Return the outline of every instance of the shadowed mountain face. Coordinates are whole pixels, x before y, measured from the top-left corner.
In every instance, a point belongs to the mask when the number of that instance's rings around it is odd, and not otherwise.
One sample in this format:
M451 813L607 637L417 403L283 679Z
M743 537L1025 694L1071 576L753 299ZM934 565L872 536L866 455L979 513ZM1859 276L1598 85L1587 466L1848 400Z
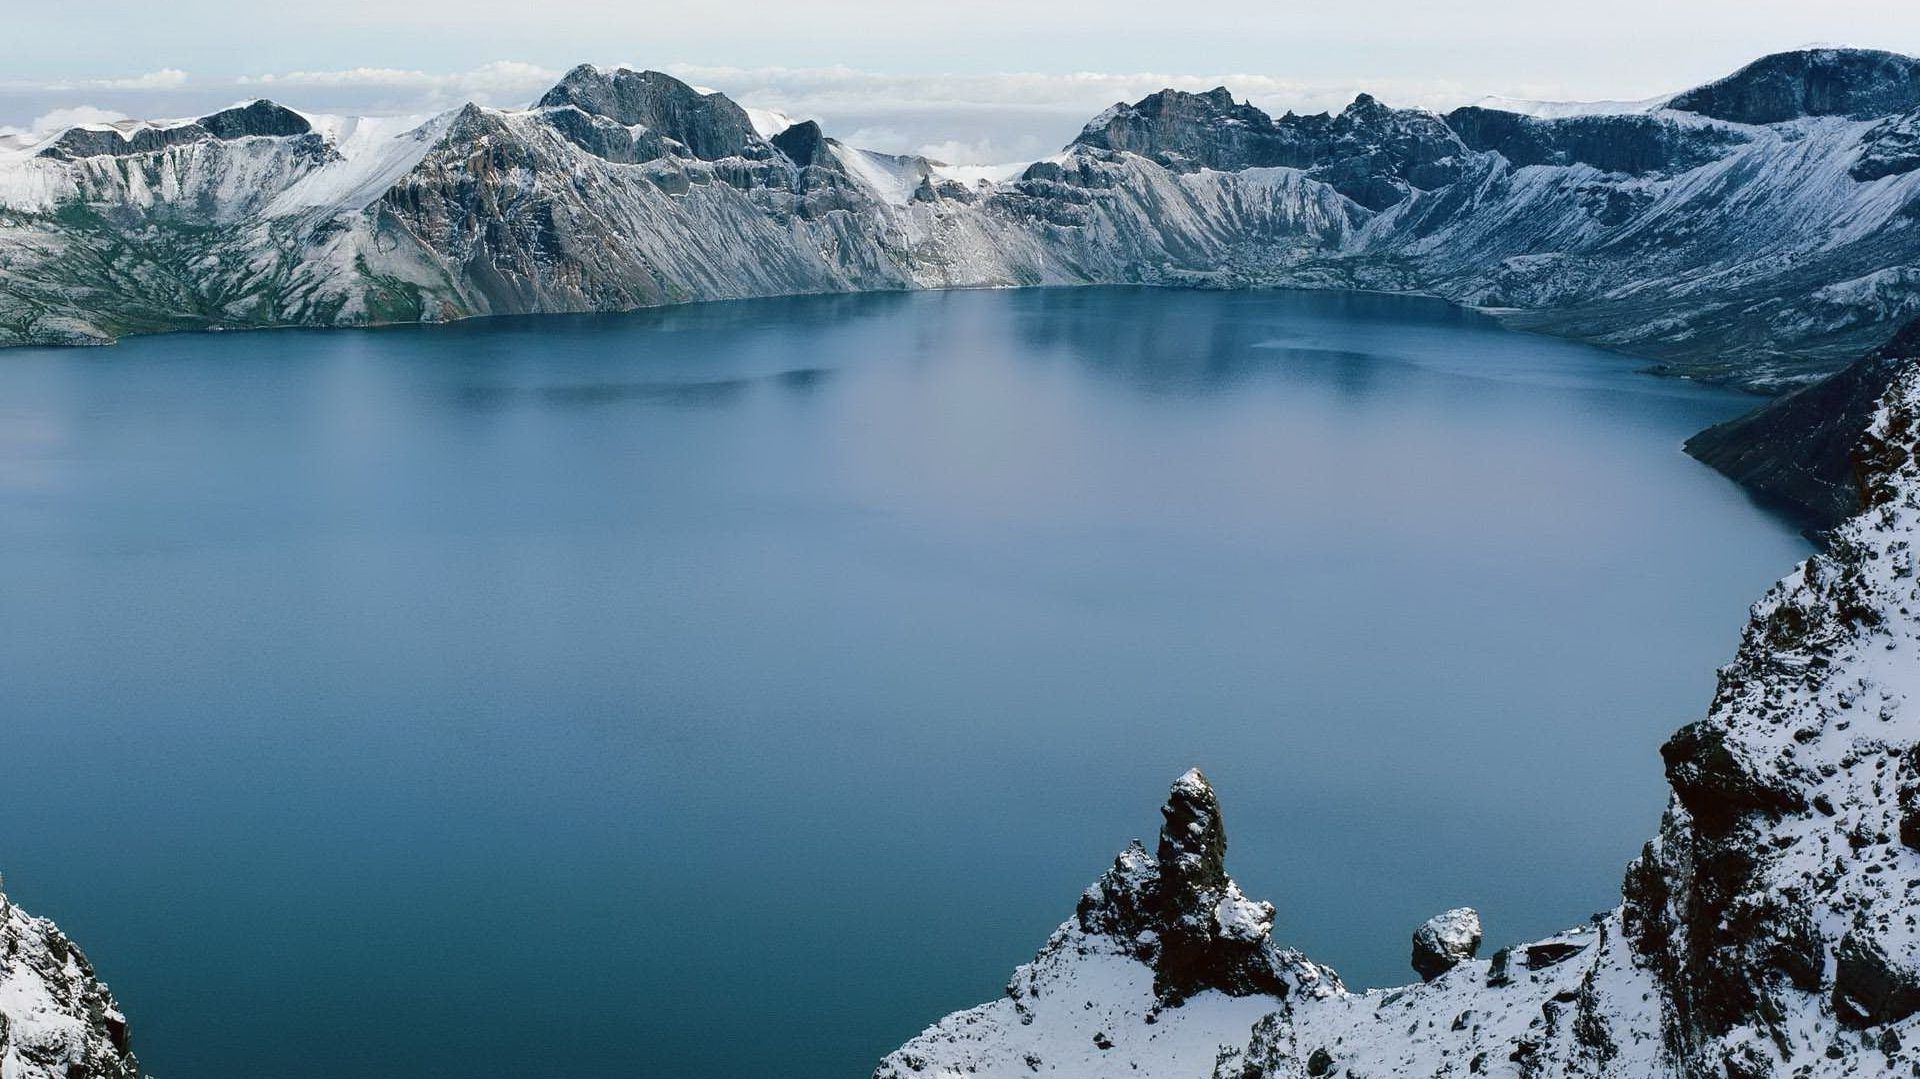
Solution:
M1880 400L1902 367L1920 360L1920 320L1913 321L1880 348L1829 377L1769 403L1747 415L1710 428L1686 442L1686 450L1817 533L1832 529L1860 510L1860 498L1852 451L1859 431L1868 425Z
M1544 118L1474 107L1441 116L1360 97L1337 114L1270 116L1220 89L1197 95L1167 90L1100 115L1061 153L997 182L922 159L867 153L835 141L810 122L761 133L737 104L659 73L577 67L529 110L460 109L407 132L333 118L313 120L265 101L185 123L78 127L28 149L0 151L0 344L92 342L173 329L432 321L506 312L601 311L684 301L823 291L1092 283L1338 288L1418 292L1497 310L1509 323L1646 355L1670 372L1775 391L1836 370L1920 311L1920 141L1914 59L1864 50L1811 50L1768 57L1727 78L1641 112Z
M1767 56L1725 78L1673 97L1669 107L1731 122L1745 124L1773 124L1802 118L1834 116L1862 120L1920 107L1920 59L1875 50L1817 49Z

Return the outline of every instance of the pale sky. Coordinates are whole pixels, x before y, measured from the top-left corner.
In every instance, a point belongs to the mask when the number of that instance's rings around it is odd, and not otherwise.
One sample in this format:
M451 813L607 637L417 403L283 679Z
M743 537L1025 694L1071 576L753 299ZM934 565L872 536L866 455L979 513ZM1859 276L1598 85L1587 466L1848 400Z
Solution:
M1920 54L1920 0L1529 0L1302 2L1295 0L1100 0L966 0L938 3L796 0L773 4L581 0L541 4L492 0L169 0L0 0L0 125L26 129L58 110L80 107L125 115L189 115L241 99L266 95L308 111L425 112L475 100L494 105L522 105L578 61L660 68L754 104L822 120L831 133L877 149L936 153L951 160L1026 159L1052 150L1103 106L1169 85L1198 90L1221 82L1270 110L1337 108L1362 88L1394 104L1447 108L1491 93L1555 99L1639 99L1699 84L1766 52L1818 43L1862 45Z

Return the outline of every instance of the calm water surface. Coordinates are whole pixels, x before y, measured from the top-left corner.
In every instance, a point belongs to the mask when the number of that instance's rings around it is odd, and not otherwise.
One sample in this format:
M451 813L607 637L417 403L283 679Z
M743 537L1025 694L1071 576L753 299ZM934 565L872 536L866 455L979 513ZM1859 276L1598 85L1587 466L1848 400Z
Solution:
M1630 360L1513 332L1438 304L1384 297L1085 289L798 299L416 329L160 337L105 350L0 353L0 863L12 893L84 942L134 1018L137 1047L161 1079L499 1075L861 1078L879 1055L945 1011L995 996L1128 837L1151 836L1166 783L1195 763L1222 789L1239 879L1280 906L1279 933L1364 985L1407 981L1407 937L1419 919L1458 903L1481 907L1494 945L1548 932L1615 903L1620 869L1652 830L1664 798L1656 745L1703 709L1749 604L1806 547L1678 448L1682 437L1753 402L1635 373Z

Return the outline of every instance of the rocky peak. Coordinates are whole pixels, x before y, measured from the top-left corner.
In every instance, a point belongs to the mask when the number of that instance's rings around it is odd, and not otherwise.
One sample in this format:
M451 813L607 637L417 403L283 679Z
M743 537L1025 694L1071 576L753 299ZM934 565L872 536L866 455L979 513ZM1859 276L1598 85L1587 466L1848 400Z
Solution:
M1163 820L1156 856L1149 856L1136 840L1083 896L1075 918L1080 931L1113 939L1154 968L1156 989L1164 1003L1177 1004L1198 991L1213 989L1235 996L1258 994L1285 996L1299 984L1338 985L1338 977L1273 942L1274 906L1247 898L1225 870L1226 837L1217 796L1203 773L1193 768L1174 781L1161 812Z
M811 119L791 125L772 137L771 143L798 166L805 168L820 162L827 148L827 141L818 123Z
M1217 798L1211 785L1198 769L1191 769L1176 780L1161 811L1164 821L1159 837L1157 855L1161 870L1163 886L1168 892L1190 897L1222 888L1228 883L1225 862L1227 841Z
M767 156L766 143L757 135L745 110L720 93L702 93L674 77L655 71L634 71L623 67L607 73L587 63L572 69L536 103L536 107L552 109L569 106L627 127L637 126L683 145L691 156L707 161L739 156L754 158Z
M1283 166L1304 167L1312 163L1313 152L1294 125L1280 126L1265 112L1249 104L1237 103L1224 86L1200 95L1167 88L1130 105L1118 104L1093 120L1070 145L1133 153L1165 162L1186 161L1201 167L1228 171L1252 167Z
M1249 103L1237 103L1224 86L1201 95L1166 89L1130 105L1117 105L1090 123L1072 145L1139 154L1173 168L1205 168L1228 171L1262 167L1300 168L1370 210L1381 210L1402 200L1412 191L1440 186L1455 179L1466 148L1440 117L1422 110L1395 109L1362 92L1338 117L1324 113L1302 116L1289 112L1278 120Z
M200 118L198 123L215 138L228 139L247 137L288 137L308 134L312 129L311 124L299 113L266 99L259 99L250 103L222 110Z
M1721 79L1675 96L1668 107L1736 123L1773 124L1806 117L1839 116L1860 119L1887 116L1920 106L1920 59L1890 52L1865 49L1820 48L1777 53L1762 58Z

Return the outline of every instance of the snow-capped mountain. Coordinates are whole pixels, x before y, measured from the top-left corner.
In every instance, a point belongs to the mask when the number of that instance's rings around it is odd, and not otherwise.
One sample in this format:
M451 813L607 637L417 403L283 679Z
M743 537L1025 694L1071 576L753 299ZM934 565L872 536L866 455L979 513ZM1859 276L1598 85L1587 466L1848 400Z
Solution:
M184 121L86 125L0 150L0 343L83 343L172 329L429 321L505 312L615 310L671 302L800 292L1104 282L1369 288L1429 293L1502 311L1516 325L1589 339L1657 358L1673 371L1767 388L1832 370L1884 338L1889 322L1920 311L1920 61L1890 53L1827 49L1781 54L1666 101L1605 108L1468 106L1445 115L1388 107L1365 94L1337 115L1271 117L1219 90L1197 95L1168 90L1106 111L1061 153L1003 177L849 147L809 123L746 110L659 73L578 67L527 110L464 109L412 123L309 116L263 101Z
M139 1079L139 1064L130 1049L128 1024L106 986L97 979L85 955L52 922L26 914L0 892L0 1076L11 1079Z
M1164 1079L1269 1079L1330 1076L1472 1076L1742 1079L1912 1075L1920 1068L1920 615L1912 542L1920 535L1920 364L1908 362L1892 381L1858 450L1863 511L1758 603L1706 718L1679 731L1661 750L1673 793L1656 837L1625 873L1620 906L1560 935L1476 958L1481 926L1471 910L1448 910L1414 932L1411 959L1424 980L1402 988L1351 993L1333 973L1282 945L1285 913L1244 896L1225 871L1225 837L1214 792L1197 771L1174 782L1155 856L1135 844L1090 888L1033 962L1017 969L1003 998L944 1018L880 1062L876 1079L950 1079L1043 1075Z

